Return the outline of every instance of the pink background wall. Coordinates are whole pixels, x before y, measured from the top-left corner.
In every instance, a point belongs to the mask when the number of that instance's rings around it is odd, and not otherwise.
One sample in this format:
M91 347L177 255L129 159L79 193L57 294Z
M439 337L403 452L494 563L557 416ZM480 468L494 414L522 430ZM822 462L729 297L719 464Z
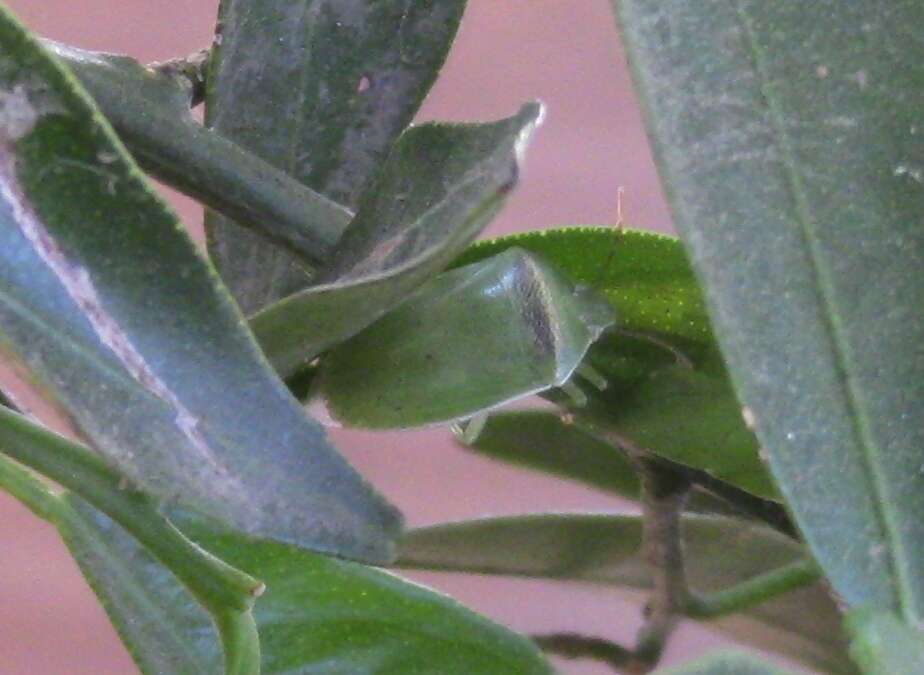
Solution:
M524 101L538 98L546 103L549 111L532 147L521 187L488 234L569 224L613 224L618 186L625 186L624 213L630 226L670 232L670 221L641 124L608 0L470 0L469 11L443 74L422 111L420 119L480 120L509 115ZM54 531L0 492L0 664L0 675L84 675L129 674L137 671ZM575 484L488 463L454 448L445 430L385 434L336 431L333 436L355 464L404 510L413 525L493 514L510 514L546 510L595 510L621 508L618 500ZM218 0L6 0L23 21L39 34L87 48L129 53L145 62L189 53L209 42ZM524 632L573 630L629 641L640 623L638 609L610 589L420 573L414 577L447 592L480 611ZM716 639L700 627L684 626L673 643L665 661L670 664L717 644ZM186 222L197 227L202 218L198 206L171 194ZM599 664L561 663L568 673L607 673Z

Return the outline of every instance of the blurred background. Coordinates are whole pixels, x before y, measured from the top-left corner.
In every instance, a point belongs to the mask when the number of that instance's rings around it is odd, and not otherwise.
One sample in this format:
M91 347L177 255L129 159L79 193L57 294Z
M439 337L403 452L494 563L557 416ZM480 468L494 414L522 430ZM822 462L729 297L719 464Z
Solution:
M446 67L417 119L486 120L512 114L525 100L540 99L548 106L546 120L531 146L521 186L486 235L575 224L607 225L616 222L617 188L624 187L623 212L627 226L671 232L670 218L658 182L608 0L469 0L469 8ZM138 672L54 531L0 492L0 675L128 675ZM625 503L579 485L504 466L471 456L454 445L447 429L371 434L334 429L332 437L357 467L407 514L410 526L481 516L568 510L627 510ZM127 53L146 63L187 54L210 43L218 0L6 0L27 27L42 35L89 49ZM571 630L630 643L640 623L639 607L600 587L435 574L413 574L414 579L443 591L500 622L527 633ZM671 664L717 646L721 641L702 628L684 624L672 642L664 663ZM201 209L194 203L165 190L191 229L201 228ZM610 672L598 663L557 661L563 672L585 675Z

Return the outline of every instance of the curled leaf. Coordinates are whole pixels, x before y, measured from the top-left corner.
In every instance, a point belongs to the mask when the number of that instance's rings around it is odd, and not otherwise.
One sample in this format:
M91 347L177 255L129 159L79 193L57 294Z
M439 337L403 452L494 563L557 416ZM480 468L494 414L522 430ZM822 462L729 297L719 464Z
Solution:
M219 9L219 27L209 71L206 99L206 126L267 161L306 186L353 210L401 133L409 125L440 70L454 38L466 4L465 0L414 1L388 0L222 0ZM205 215L210 254L239 304L248 315L308 285L310 280L291 255L216 213Z
M356 216L348 227L332 259L313 286L288 297L254 315L251 324L259 342L278 371L287 376L326 349L358 333L402 301L412 291L447 266L463 250L499 210L517 181L520 160L542 110L539 104L528 104L514 117L487 124L426 124L409 129L399 140L370 188L364 194Z

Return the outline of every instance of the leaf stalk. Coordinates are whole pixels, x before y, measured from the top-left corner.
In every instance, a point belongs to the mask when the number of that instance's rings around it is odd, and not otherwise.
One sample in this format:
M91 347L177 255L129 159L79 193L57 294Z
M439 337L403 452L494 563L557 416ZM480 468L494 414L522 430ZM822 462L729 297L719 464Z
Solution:
M224 647L227 675L258 675L260 666L257 629L251 612L255 599L264 591L263 583L220 560L191 541L159 513L156 503L145 493L124 485L123 478L90 449L54 434L17 413L0 406L0 453L33 470L73 492L110 517L132 535L156 558L171 570L213 617ZM7 461L0 464L0 484L40 516L58 524L75 515L58 496L52 501L47 490L24 470Z
M745 610L777 596L815 582L821 578L821 572L814 560L807 559L797 561L752 578L730 588L708 594L699 594L691 592L687 598L686 613L688 617L699 619L710 619Z

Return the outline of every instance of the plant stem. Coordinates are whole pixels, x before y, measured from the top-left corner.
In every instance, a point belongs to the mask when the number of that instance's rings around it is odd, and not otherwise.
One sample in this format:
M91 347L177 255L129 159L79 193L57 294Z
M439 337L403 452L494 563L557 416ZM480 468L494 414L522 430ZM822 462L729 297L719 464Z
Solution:
M646 610L646 622L638 633L633 661L626 670L631 673L646 673L656 665L660 658L668 638L685 612L688 593L682 547L680 518L691 485L684 475L666 469L653 462L635 456L642 478L643 533L644 555L652 576L652 592Z
M779 595L815 582L822 576L820 570L814 560L800 560L760 575L727 589L708 594L691 593L687 600L686 615L698 619L708 619L747 609Z
M288 250L308 269L315 269L325 262L353 215L350 211L311 190L240 146L193 121L177 125L177 135L167 138L172 132L168 129L129 129L116 123L116 128L142 168L164 182Z
M801 560L760 575L728 589L710 594L699 594L688 592L683 602L683 616L699 620L707 620L733 613L743 611L782 594L810 584L821 578L821 572L816 563L810 560ZM576 659L583 658L592 659L608 665L618 672L644 673L654 667L658 654L652 654L652 643L655 627L651 625L655 613L652 608L646 627L647 633L634 651L608 640L571 633L556 633L530 636L532 640L544 651L566 658ZM656 644L660 651L668 634L662 632L660 642Z
M194 68L194 65L163 65L155 72L127 57L85 51L45 40L44 45L65 62L96 102L141 166L159 179L290 251L309 270L323 263L353 215L349 210L307 187L237 144L199 124L189 112L190 92L180 85L175 73L164 74L164 68Z
M633 674L648 673L657 665L669 637L680 619L686 617L705 620L745 610L772 598L818 580L822 574L813 560L800 560L755 577L725 590L706 595L691 592L687 583L682 545L681 516L692 483L689 473L648 457L643 452L629 452L642 480L643 532L643 554L651 572L652 588L650 599L645 609L646 621L636 637L636 646L631 650L606 640L568 633L533 636L533 640L545 651L569 658L589 658L608 664L617 671Z
M629 650L607 641L570 634L554 634L534 638L543 650L573 658L586 657L606 662L618 671L633 674L647 674L657 665L669 637L679 620L686 614L689 595L687 584L682 547L681 516L691 485L684 472L677 472L639 453L630 453L630 457L637 468L642 482L643 530L642 544L643 554L651 575L652 589L645 611L645 621L636 638L635 649Z
M619 671L633 661L634 655L632 651L620 645L603 639L571 633L554 633L529 636L542 650L565 658L574 659L586 658L605 663L615 670Z
M121 476L89 449L54 434L14 412L0 407L0 452L71 490L118 523L174 574L211 614L221 636L229 675L254 675L259 673L259 642L251 611L255 598L263 591L263 584L213 556L188 539L158 512L156 503L143 492L124 486ZM32 481L25 480L22 469L11 471L6 467L4 488L8 483L30 508L51 503ZM77 516L72 509L39 509L56 523Z
M678 475L682 474L694 486L726 502L739 514L760 521L793 539L799 541L798 533L782 504L753 495L731 484L711 476L706 471L689 467L655 455L637 445L627 437L590 421L587 417L578 414L574 416L576 426L595 438L625 452L636 464L643 459L652 464L656 463L664 469ZM545 395L551 401L567 407L567 403L551 394Z
M192 108L204 102L208 67L211 54L211 48L204 48L186 57L152 63L147 66L148 69L162 76L169 77L179 81L183 87L188 88L190 92L189 99L189 107Z
M706 471L690 468L686 468L688 478L693 485L711 494L724 500L743 516L759 520L781 533L795 540L800 541L799 535L784 506L780 503L758 497L710 475Z

